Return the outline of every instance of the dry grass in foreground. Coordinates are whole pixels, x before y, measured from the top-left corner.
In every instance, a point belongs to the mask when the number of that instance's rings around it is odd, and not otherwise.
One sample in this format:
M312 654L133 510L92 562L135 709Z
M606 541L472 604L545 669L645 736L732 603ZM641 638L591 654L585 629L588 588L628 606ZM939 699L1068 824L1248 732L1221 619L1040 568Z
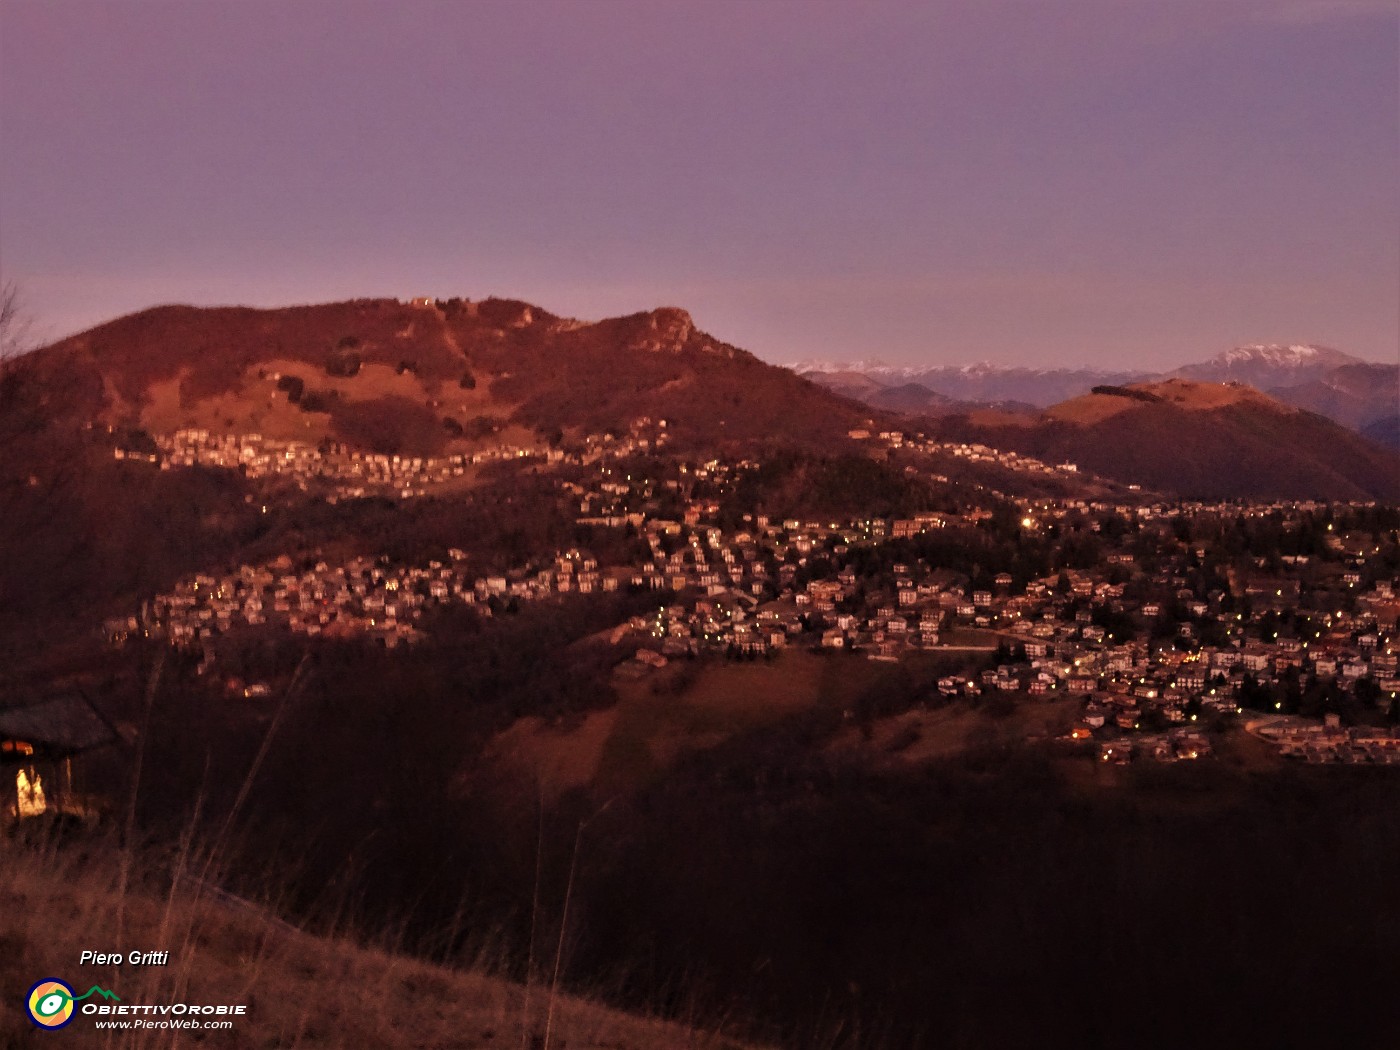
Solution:
M40 848L0 836L0 1047L40 1047L54 1040L117 1048L213 1047L512 1048L527 1050L744 1050L737 1041L666 1022L633 1016L561 994L551 999L548 984L531 988L483 974L449 969L392 953L300 932L246 903L195 890L192 878L180 880L181 890L163 893L135 886L123 893L120 855ZM79 996L94 983L113 990L128 1004L247 1003L248 1010L231 1031L97 1031L90 1017L78 1016L61 1034L39 1031L24 1013L24 994L36 981L49 976L68 982ZM169 950L169 966L78 966L81 951Z

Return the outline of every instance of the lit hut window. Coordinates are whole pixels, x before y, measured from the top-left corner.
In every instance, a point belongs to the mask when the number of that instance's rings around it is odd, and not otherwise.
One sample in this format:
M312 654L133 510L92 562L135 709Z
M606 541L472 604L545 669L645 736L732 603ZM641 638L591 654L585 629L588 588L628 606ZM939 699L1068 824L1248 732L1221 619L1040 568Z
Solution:
M37 772L20 769L17 776L18 814L21 818L40 816L46 811L47 806L41 779Z

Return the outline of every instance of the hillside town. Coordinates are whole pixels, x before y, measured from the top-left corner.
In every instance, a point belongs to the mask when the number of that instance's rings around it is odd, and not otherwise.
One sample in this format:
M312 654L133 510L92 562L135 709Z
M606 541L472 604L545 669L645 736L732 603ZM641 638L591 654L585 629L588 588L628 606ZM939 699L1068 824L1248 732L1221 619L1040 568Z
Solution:
M848 436L857 441L868 441L888 449L902 449L919 453L951 456L971 462L997 466L1011 471L1049 476L1076 477L1080 474L1078 464L1067 462L1051 465L1031 456L994 448L975 442L951 442L934 440L921 433L907 434L902 431L889 430L873 433L868 429L861 428L850 431Z
M315 486L324 488L330 502L381 494L408 500L470 476L474 468L510 462L587 465L606 459L618 459L663 449L669 440L665 420L637 419L625 433L587 435L578 450L566 451L541 442L485 444L474 451L442 456L421 456L363 451L331 439L316 443L273 439L259 433L219 434L200 428L187 428L149 438L149 442L116 441L112 454L117 461L154 463L162 470L198 467L233 470L251 480L288 479L303 493Z
M655 610L613 625L607 637L632 654L615 667L618 678L640 678L676 659L770 657L791 646L894 662L921 653L962 656L963 669L939 676L932 701L1007 696L1027 702L1071 698L1080 706L1071 739L1095 743L1104 762L1190 759L1211 752L1203 727L1212 720L1278 716L1255 734L1287 755L1311 762L1400 762L1393 727L1400 717L1400 672L1397 668L1400 581L1378 561L1394 565L1395 536L1358 527L1367 505L1109 502L1092 500L1016 501L1010 523L992 507L832 522L726 513L727 499L761 464L752 459L673 462L668 474L628 470L625 454L665 439L641 420L626 439L588 439L588 472L557 483L580 525L625 530L637 555L627 563L601 564L587 549L569 549L510 568L486 569L468 548L413 566L366 554L340 563L287 557L222 573L199 573L145 603L136 615L107 624L114 642L142 633L202 652L205 668L217 675L218 639L238 630L266 625L309 637L369 639L390 648L420 640L426 611L456 603L496 616L518 603L615 592L655 594ZM199 464L379 484L408 493L465 471L465 459L425 460L299 449L186 431L161 444L163 469ZM939 555L955 540L964 543L1008 525L1025 544L1048 543L1050 537L1086 537L1098 556L1038 573L988 570ZM1257 525L1285 540L1254 554L1239 540ZM1019 469L1053 469L1019 459ZM504 448L479 455L511 458ZM251 697L258 684L236 683Z

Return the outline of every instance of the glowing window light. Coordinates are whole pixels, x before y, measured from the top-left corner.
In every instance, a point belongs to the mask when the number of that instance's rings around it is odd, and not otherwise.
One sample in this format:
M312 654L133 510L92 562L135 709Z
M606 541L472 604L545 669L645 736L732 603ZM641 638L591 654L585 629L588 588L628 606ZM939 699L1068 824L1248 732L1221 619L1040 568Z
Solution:
M35 771L31 780L28 770L20 769L17 776L18 814L21 818L41 816L48 809L42 783L42 779Z

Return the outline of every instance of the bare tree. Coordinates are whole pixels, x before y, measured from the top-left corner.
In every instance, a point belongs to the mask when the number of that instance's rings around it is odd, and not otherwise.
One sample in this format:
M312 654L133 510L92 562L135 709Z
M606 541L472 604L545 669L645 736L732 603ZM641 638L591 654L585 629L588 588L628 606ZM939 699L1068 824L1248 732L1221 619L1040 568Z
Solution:
M29 349L29 321L23 311L20 289L16 282L8 280L0 284L0 448L7 451L17 437L20 428L21 404L20 384L14 372L14 364L18 357Z
M23 312L21 296L18 284L13 281L5 281L0 286L0 371L13 359L29 349L30 322Z

